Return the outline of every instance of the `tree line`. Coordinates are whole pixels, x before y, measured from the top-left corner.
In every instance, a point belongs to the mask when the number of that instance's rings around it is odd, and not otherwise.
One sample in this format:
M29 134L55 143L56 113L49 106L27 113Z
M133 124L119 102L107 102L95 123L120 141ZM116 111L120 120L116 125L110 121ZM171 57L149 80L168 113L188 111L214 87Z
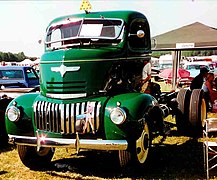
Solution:
M33 61L37 59L37 57L29 57L24 54L24 52L21 52L16 54L9 52L0 52L0 62L4 61L7 62L20 62L24 60L24 59L28 59L33 60ZM182 56L188 57L191 56L208 56L215 55L217 54L217 50L198 50L196 51L182 51ZM158 57L158 58L162 55L167 54L172 52L168 51L156 51L152 53L153 58L154 57Z
M0 52L0 62L4 61L7 62L20 62L24 60L25 59L35 60L38 58L36 57L29 57L24 54L24 52L16 53L18 54L14 53L16 54L9 52Z

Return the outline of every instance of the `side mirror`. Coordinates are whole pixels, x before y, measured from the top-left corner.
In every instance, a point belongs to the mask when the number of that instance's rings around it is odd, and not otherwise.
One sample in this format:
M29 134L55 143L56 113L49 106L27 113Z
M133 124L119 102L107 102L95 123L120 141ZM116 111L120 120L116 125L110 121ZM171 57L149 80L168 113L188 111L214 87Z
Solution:
M152 38L151 41L151 48L154 49L155 49L157 45L156 40L157 39Z
M42 44L43 40L41 39L39 39L38 42L38 44Z

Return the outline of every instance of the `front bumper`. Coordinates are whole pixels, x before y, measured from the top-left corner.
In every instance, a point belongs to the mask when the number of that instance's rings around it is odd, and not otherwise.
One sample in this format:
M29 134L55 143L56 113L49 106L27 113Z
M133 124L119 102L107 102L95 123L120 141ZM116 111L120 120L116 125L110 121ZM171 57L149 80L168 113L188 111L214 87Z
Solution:
M54 138L50 138L42 137L38 134L37 133L37 137L21 136L13 135L8 134L9 139L9 143L14 144L32 146L36 146L38 150L42 147L56 147L73 148L77 150L78 151L81 149L86 149L105 150L126 150L128 146L128 144L126 140L107 140L95 139L97 140L89 139L79 139L79 135L77 133L76 138L77 139L72 139Z

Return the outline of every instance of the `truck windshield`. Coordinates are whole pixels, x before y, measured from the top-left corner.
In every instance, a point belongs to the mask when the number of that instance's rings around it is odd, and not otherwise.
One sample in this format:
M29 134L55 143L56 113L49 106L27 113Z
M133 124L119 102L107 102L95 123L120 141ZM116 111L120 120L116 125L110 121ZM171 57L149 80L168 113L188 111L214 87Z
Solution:
M93 43L104 44L115 44L119 43L122 38L123 34L123 21L119 19L70 19L68 18L67 20L59 22L58 24L52 24L48 29L45 43L47 48L59 48L67 46L85 45L89 45Z

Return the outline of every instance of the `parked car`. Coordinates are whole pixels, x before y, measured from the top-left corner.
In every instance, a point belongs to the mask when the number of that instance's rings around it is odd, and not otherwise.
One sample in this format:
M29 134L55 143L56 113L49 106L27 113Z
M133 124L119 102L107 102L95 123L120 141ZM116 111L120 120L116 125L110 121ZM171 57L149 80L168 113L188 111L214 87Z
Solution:
M151 71L152 69L152 77L153 77L155 81L159 81L163 80L163 78L159 76L159 73L163 70L168 68L172 68L172 63L165 63L161 64L158 64L160 65L156 67L152 67Z
M165 69L172 69L173 65L171 61L169 64L168 62L164 63L159 63L159 66L153 66L152 69L152 77L153 77L155 81L162 81L165 79L161 77L158 75ZM183 63L180 63L180 68L183 68Z
M193 78L199 74L201 68L206 67L209 71L214 72L214 66L212 62L203 61L199 61L197 62L189 62L184 65L184 69L188 70L190 73L190 77L194 77Z
M39 90L39 78L36 72L32 67L28 66L0 66L0 145L1 147L7 144L8 138L6 131L5 124L5 120L4 116L7 105L13 100L13 98L20 96L22 94Z
M0 83L1 89L8 88L33 88L37 86L39 86L39 77L35 70L30 66L1 66L0 69Z

